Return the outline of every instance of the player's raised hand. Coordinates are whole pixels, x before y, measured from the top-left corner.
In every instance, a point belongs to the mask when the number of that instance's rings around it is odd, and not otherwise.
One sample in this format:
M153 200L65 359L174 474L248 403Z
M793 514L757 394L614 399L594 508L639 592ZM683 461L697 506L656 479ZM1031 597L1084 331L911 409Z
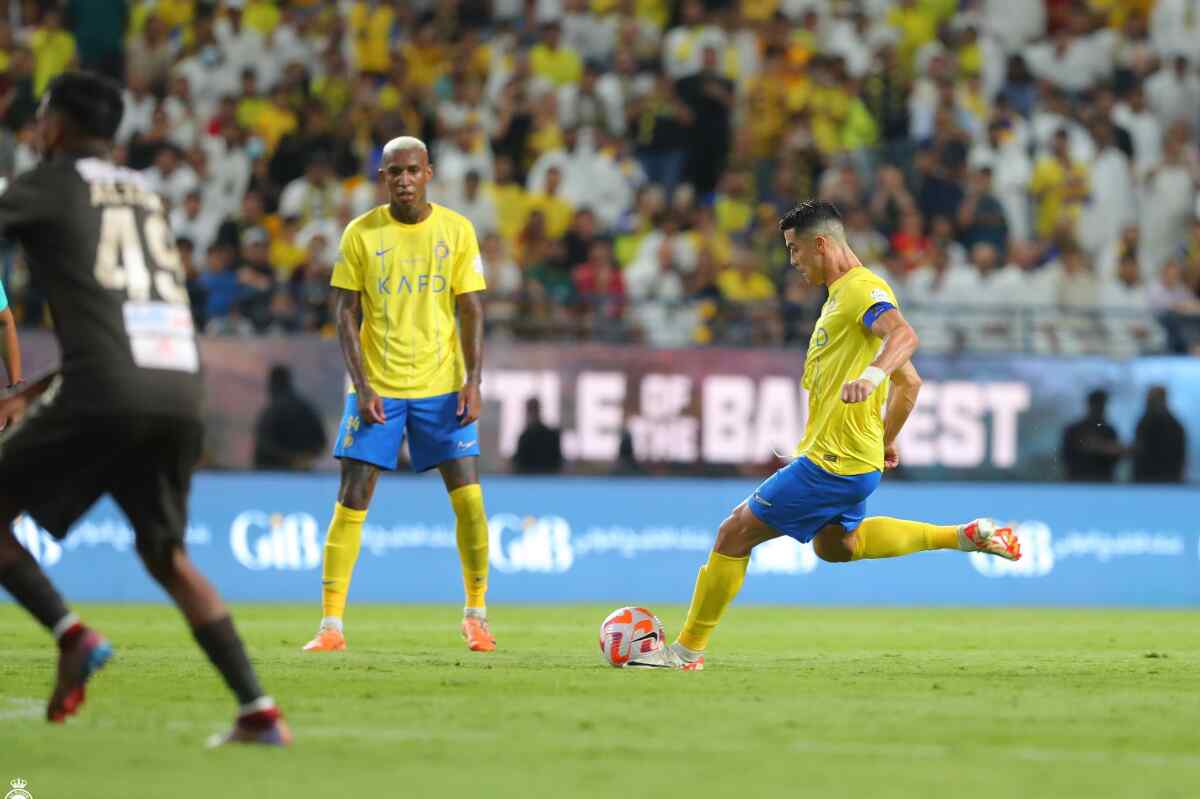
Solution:
M861 378L844 384L841 395L843 402L848 403L856 403L861 402L867 399L875 389L876 384L869 380Z
M884 466L885 470L893 469L899 467L900 459L898 450L894 442L890 444L885 444L884 461Z
M478 383L468 383L459 391L457 411L460 426L466 426L476 421L479 417L482 403L480 389Z
M386 420L385 410L382 398L368 387L361 391L357 395L359 417L360 416L366 424L384 424Z

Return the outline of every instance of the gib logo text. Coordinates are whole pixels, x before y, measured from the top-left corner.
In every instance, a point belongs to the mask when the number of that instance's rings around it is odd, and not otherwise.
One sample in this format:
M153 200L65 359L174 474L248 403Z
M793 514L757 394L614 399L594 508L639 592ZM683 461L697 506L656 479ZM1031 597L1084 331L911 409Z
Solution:
M277 570L294 571L315 569L321 565L322 551L318 538L318 526L314 517L306 513L281 514L252 510L239 514L232 523L230 533L230 545L235 558L244 566L253 570Z

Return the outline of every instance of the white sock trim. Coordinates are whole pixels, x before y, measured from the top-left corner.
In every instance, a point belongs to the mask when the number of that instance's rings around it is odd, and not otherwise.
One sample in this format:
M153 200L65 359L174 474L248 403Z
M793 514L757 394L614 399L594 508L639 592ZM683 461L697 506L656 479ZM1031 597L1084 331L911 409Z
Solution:
M703 655L703 651L698 651L692 650L681 643L677 641L671 645L676 654L680 656L684 660L688 662L694 662L700 659Z
M80 618L77 613L69 612L66 616L61 619L54 627L52 631L53 635L56 640L60 639L63 634L74 625L80 622Z
M239 717L272 709L276 706L272 697L268 696L264 696L247 704L243 705L239 708Z
M487 613L486 606L478 608L468 607L464 607L463 616L465 618L470 618L487 619Z
M321 629L332 629L343 633L343 622L341 618L337 617L323 617L320 626Z

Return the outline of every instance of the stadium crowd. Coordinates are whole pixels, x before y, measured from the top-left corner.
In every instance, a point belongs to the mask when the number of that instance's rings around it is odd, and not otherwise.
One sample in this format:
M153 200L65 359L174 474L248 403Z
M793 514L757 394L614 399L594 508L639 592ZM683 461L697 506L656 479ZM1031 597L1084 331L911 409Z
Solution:
M374 177L383 143L400 134L418 135L429 144L435 175L430 197L468 216L478 231L487 271L489 334L530 339L638 341L656 345L805 345L824 297L788 267L776 219L798 199L819 195L841 207L854 251L892 283L927 348L1087 352L1200 351L1200 62L1200 0L341 0L142 0L16 1L0 30L0 169L6 180L34 165L33 117L47 81L72 64L112 74L127 86L118 160L143 174L168 201L197 320L211 334L249 335L331 330L329 279L343 225L384 198ZM23 324L44 324L44 305L17 252L3 250L3 279Z

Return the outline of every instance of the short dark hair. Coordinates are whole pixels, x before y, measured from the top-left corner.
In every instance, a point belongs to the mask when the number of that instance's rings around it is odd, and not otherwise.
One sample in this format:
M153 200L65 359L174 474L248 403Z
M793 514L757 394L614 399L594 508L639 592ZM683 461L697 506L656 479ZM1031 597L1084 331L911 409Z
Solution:
M779 221L779 231L795 230L797 234L802 234L820 225L831 222L842 225L842 216L836 207L831 203L819 200L807 200L789 210Z
M78 132L87 137L111 141L120 124L124 109L122 94L116 83L102 76L86 72L70 71L57 76L49 85L47 109L63 115L74 125Z

